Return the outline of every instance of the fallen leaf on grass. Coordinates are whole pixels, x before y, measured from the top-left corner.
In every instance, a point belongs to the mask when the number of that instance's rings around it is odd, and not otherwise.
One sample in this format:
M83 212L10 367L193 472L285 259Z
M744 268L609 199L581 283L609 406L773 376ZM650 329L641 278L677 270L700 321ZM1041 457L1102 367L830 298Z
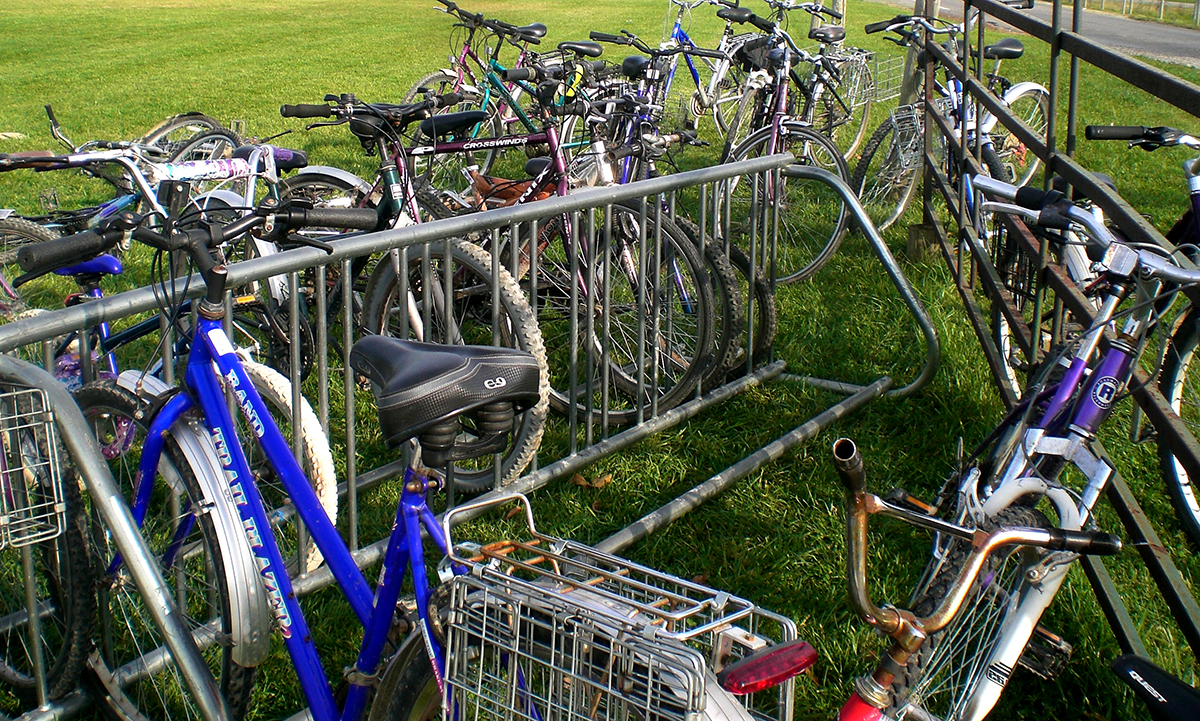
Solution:
M612 481L613 477L611 473L603 475L594 479L590 480L576 472L569 481L573 484L581 487L599 489L607 485Z
M522 506L518 505L509 510L505 515L505 520L510 519L520 514L523 510Z
M24 139L22 138L28 137L23 134L18 132L0 132L0 139L7 140Z

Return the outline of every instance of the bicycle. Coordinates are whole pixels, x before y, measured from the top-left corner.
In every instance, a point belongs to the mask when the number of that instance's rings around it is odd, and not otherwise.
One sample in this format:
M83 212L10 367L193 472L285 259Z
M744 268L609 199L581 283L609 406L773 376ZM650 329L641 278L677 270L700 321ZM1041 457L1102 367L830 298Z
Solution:
M753 60L756 66L764 68L751 73L739 105L738 116L760 125L734 148L729 145L736 138L732 130L727 139L723 162L732 162L784 152L792 152L797 164L821 167L848 181L849 175L844 158L833 141L792 116L789 99L793 61L799 59L813 61L813 57L796 47L789 36L773 22L755 15L744 8L738 8L741 12L730 15L734 22L750 23L771 34L762 40L743 45L741 57L762 56ZM757 218L751 219L752 211L760 216L771 207L779 224L778 242L770 262L770 277L773 283L794 283L811 277L832 257L846 234L849 213L840 197L823 183L789 178L781 175L766 177L760 184L734 179L728 183L729 219L746 219L740 224L730 223L725 235L731 239L752 229ZM727 202L723 196L717 196L719 205Z
M890 502L865 496L860 463L854 480L853 443L839 442L834 454L853 501L850 524L852 596L859 612L868 616L877 610L865 596L865 516L874 509L936 531L932 556L913 593L911 616L884 609L885 629L897 642L872 679L859 680L856 710L865 714L882 710L893 718L935 716L941 718L981 719L991 710L1018 665L1050 677L1064 664L1070 646L1036 624L1059 590L1076 553L1112 553L1120 549L1119 538L1094 531L1094 506L1115 471L1093 440L1130 380L1145 339L1179 286L1200 283L1200 272L1182 270L1165 254L1120 243L1092 213L1055 193L1022 188L980 174L970 180L983 194L1017 202L984 202L983 211L1016 215L1043 228L1075 227L1094 249L1105 285L1094 320L1084 332L1053 353L1031 377L1023 399L948 479L932 503L915 499L899 488L889 494ZM1027 544L1043 550L989 560L983 551L1002 542ZM1110 327L1123 314L1126 318L1119 334L1100 344ZM1067 467L1084 482L1081 489L1065 487ZM1136 299L1128 311L1118 313L1118 306L1132 294ZM1058 520L1052 524L1039 505L1052 507Z
M1198 416L1196 406L1197 387L1192 364L1200 337L1200 322L1193 306L1189 304L1180 310L1173 321L1159 329L1160 345L1156 352L1157 386L1173 409L1195 430ZM994 233L995 265L1000 277L1011 292L1019 310L1029 311L1034 287L1033 260L1001 224ZM1164 444L1159 447L1160 469L1177 517L1193 542L1200 546L1200 514L1194 489L1188 473ZM1200 152L1200 139L1174 128L1131 126L1086 126L1085 137L1090 140L1123 140L1150 153L1161 148L1180 147ZM1099 302L1095 287L1097 275L1088 256L1086 244L1071 230L1046 230L1034 228L1038 236L1051 243L1052 255L1059 260L1069 279L1084 293ZM1196 180L1200 175L1200 156L1183 163L1184 177L1188 184L1191 205L1165 235L1176 247L1187 248L1200 243L1200 229L1195 221L1200 209L1200 195ZM1026 368L1021 361L1007 320L1002 313L994 312L994 332L1005 363L1008 383L1017 384ZM1029 319L1029 326L1040 352L1048 351L1056 325L1071 325L1070 319L1056 321L1054 312L1046 312L1040 320ZM1089 207L1099 223L1104 216L1098 207Z
M925 120L925 105L923 99L914 104L900 106L872 133L856 166L851 184L881 231L888 228L902 217L913 197L923 173ZM989 112L980 113L973 103L967 104L962 83L947 70L945 80L925 90L954 129L954 139L973 147L977 135L983 165L994 178L1013 180L1019 185L1028 185L1040 167L1040 159L1028 150ZM1025 49L1019 40L1008 38L984 47L984 58L996 61L987 78L987 87L1003 105L1035 133L1044 136L1048 124L1049 92L1039 84L1032 82L1013 83L998 73L1001 60L1019 58ZM886 31L897 32L901 38L886 38L904 47L925 42L911 27L923 28L929 36L948 35L947 50L957 54L961 37L969 32L979 13L975 10L966 23L957 24L936 18L902 15L865 26L868 34ZM953 167L949 174L953 181L960 176ZM1015 7L1024 6L1020 0L1009 3Z

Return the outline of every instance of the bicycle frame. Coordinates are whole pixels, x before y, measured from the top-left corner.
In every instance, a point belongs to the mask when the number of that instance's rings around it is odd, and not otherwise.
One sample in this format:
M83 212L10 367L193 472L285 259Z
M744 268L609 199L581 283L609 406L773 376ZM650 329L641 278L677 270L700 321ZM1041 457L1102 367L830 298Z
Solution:
M267 598L315 719L319 721L350 720L360 718L390 628L405 572L411 566L421 626L440 683L444 661L440 647L429 629L428 607L430 589L425 569L422 528L443 555L449 550L442 529L425 503L425 490L437 488L440 482L408 469L381 573L381 582L373 592L323 509L287 443L249 379L219 320L200 318L188 361L185 383L194 395L180 394L172 398L153 419L139 466L139 480L155 478L163 443L151 443L187 413L198 409L210 434L257 565ZM244 453L237 439L237 428L228 408L222 380L228 385L244 417L278 476L364 630L364 636L344 706L339 712L298 601ZM140 494L134 508L146 511Z

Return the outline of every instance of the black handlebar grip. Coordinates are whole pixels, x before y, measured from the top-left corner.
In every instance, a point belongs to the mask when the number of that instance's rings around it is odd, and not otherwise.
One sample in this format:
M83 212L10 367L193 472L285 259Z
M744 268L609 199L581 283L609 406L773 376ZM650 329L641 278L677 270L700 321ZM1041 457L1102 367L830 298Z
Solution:
M123 235L123 230L110 230L105 232L88 231L51 240L20 247L17 254L17 261L21 269L27 274L38 275L69 265L94 258L115 245Z
M821 12L826 15L835 19L840 20L844 18L844 14L830 8L822 8Z
M365 230L373 230L378 222L378 212L372 208L314 208L305 210L292 210L288 222L289 226L300 227L323 227Z
M843 438L836 440L833 446L834 464L839 476L848 492L855 494L866 492L865 472L861 455L853 441L847 438Z
M1052 540L1050 547L1056 550L1061 550L1090 555L1114 555L1122 551L1122 543L1120 538L1113 534L1101 532L1075 531L1060 529L1049 529Z
M296 105L285 105L281 106L280 111L281 116L286 117L308 118L319 117L331 117L333 114L333 109L327 105L300 104Z
M1087 125L1085 129L1085 137L1089 140L1134 140L1143 138L1149 129L1143 126L1119 126Z
M1047 191L1028 186L1018 188L1013 201L1019 206L1033 210L1039 210L1043 208L1051 202L1063 196L1056 191Z
M529 67L521 67L507 69L501 73L502 80L507 82L518 81L525 81L530 80L536 77L536 69Z
M589 38L593 41L624 45L631 45L631 40L627 36L621 35L617 35L593 31L589 33Z
M450 107L458 104L462 102L463 98L462 94L456 92L452 92L441 95L436 99L437 107L442 108Z
M867 34L871 34L883 31L892 25L906 22L912 18L908 15L898 15L891 19L884 21L880 21L866 25L864 29Z
M582 100L576 100L560 105L550 106L551 114L557 116L565 116L569 115L586 116L590 110L590 105L586 102Z
M773 32L775 25L771 20L757 16L752 14L748 20L752 25L765 32Z
M686 54L717 59L726 59L726 54L720 51L693 47L685 49Z

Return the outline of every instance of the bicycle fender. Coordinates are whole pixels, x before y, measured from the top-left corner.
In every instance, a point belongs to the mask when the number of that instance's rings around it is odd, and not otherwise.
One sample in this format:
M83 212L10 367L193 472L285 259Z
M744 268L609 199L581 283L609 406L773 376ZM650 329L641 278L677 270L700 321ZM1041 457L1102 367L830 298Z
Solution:
M308 166L298 170L297 176L308 174L317 173L333 176L343 181L356 187L365 195L369 195L372 191L372 187L369 183L358 176L342 169L330 166Z
M396 691L396 687L405 670L410 663L430 663L420 631L415 629L406 636L395 654L384 661L385 668L379 675L379 681L375 694L375 701L371 704L367 721L385 721L387 701Z
M1043 86L1038 83L1030 81L1023 81L1010 87L1003 97L1005 104L1008 105L1017 97L1031 90L1040 91L1041 94L1048 96L1048 92ZM983 133L990 133L998 123L998 118L990 112L986 112L982 118L981 127Z
M5 219L13 215L15 211L12 209L0 209L0 220Z
M191 468L196 474L207 512L214 514L214 526L227 572L226 585L229 593L231 622L231 654L233 661L242 666L259 666L269 655L272 618L249 544L242 530L241 520L225 482L221 465L209 434L193 419L180 418L172 427L172 433ZM135 371L125 371L118 376L117 385L135 394L157 396L172 388L158 378Z
M209 200L216 200L221 205L217 207L225 206L232 208L239 208L246 205L245 197L227 189L217 189L200 195L189 201L189 205L202 209L206 208L206 202Z

